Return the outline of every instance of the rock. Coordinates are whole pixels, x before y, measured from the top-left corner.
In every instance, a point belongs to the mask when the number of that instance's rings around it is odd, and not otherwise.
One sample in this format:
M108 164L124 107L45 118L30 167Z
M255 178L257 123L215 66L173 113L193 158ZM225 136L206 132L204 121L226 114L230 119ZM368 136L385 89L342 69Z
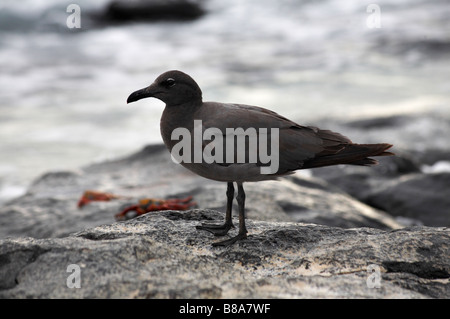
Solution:
M136 203L140 197L167 198L193 196L198 207L213 209L225 212L226 196L226 184L207 180L192 173L170 160L170 154L164 145L151 145L141 151L121 159L90 165L77 171L53 172L44 174L32 184L25 195L10 201L0 209L0 238L8 236L28 236L37 238L62 237L84 229L114 222L114 215L125 207ZM355 227L374 227L382 229L395 229L401 227L393 218L354 199L338 189L318 179L304 177L300 174L279 180L246 184L246 203L248 218L257 220L274 221L298 221L350 228ZM81 209L77 209L77 202L84 191L89 189L98 190L131 197L131 199L124 199L107 202L92 202Z
M379 40L377 45L374 46L374 50L377 50L386 54L399 55L403 57L408 56L414 56L414 60L424 61L432 58L433 60L447 57L450 50L450 42L446 40L425 38L421 38L419 39L407 39L405 38L393 40L384 38Z
M400 224L414 224L432 226L441 226L446 227L450 226L450 191L450 173L436 168L429 173L423 173L415 159L411 159L406 156L399 155L394 157L379 158L380 165L373 167L338 166L330 168L322 168L312 170L314 176L322 178L332 185L336 186L343 191L372 207L382 210L395 217ZM433 173L435 169L438 173Z
M413 150L411 155L418 159L419 164L420 163L423 165L432 165L438 162L443 161L450 161L450 150L434 149L428 149L424 150Z
M192 20L200 17L206 13L203 7L203 2L199 0L195 1L191 0L137 0L129 1L115 0L109 4L104 14L104 19L115 21L134 21L138 20L145 21L172 20Z
M342 165L324 168L317 168L312 170L312 174L316 177L321 178L361 201L368 204L368 197L374 190L382 187L387 183L394 179L409 173L417 173L421 172L420 166L421 165L407 155L397 154L393 156L377 158L379 164L375 166L369 167Z
M370 118L366 119L362 119L350 121L345 123L346 126L361 129L376 129L392 127L403 125L407 124L411 119L413 117L406 115L392 115L394 116L380 117Z
M286 214L290 217L292 221L311 223L347 228L362 227L372 227L382 229L396 229L402 227L395 220L388 215L353 199L352 197L322 181L316 179L296 176L295 175L279 181L269 181L264 183L250 184L246 185L247 193L247 205L249 212L249 218L253 218L259 220L279 220L278 216ZM261 218L264 214L269 215L267 218ZM275 219L269 219L270 216ZM255 209L256 213L252 214Z
M11 236L29 236L37 238L56 237L61 237L86 228L114 222L114 214L119 212L124 205L131 204L130 200L123 200L91 203L82 209L77 209L77 202L85 190L90 189L116 193L137 198L147 197L162 198L169 194L176 194L190 188L188 184L195 183L196 177L183 168L173 163L164 145L147 146L141 151L125 158L87 166L77 171L55 172L49 172L38 178L29 188L25 195L10 201L0 208L0 237Z
M331 170L330 175L318 170L314 171L314 175L325 179L331 184L370 206L377 208L395 217L400 224L417 224L431 226L441 226L446 227L450 226L450 194L448 190L450 189L450 172L428 173L413 173L401 175L374 175L374 173L364 170L338 167Z
M0 298L7 298L384 298L450 298L450 230L446 228L416 227L392 231L384 231L371 228L345 229L312 224L248 220L249 238L231 247L212 248L211 242L218 239L206 232L196 230L195 226L206 220L219 221L223 215L213 210L197 209L183 212L175 211L156 212L127 221L91 228L66 237L41 239L25 238L0 239ZM79 280L80 288L68 288Z
M381 164L373 167L337 166L312 170L312 175L323 179L366 204L383 210L390 215L395 216L397 221L404 225L449 226L449 196L446 190L450 188L446 176L450 171L450 145L447 137L450 133L450 123L447 118L429 114L418 114L416 115L401 115L345 122L325 122L321 126L330 128L351 137L358 136L357 143L388 142L394 144L393 151L397 156L376 158Z
M411 218L420 220L424 225L433 226L441 226L450 227L450 173L423 174L408 174L387 184L381 189L377 191L372 191L367 198L367 202L374 206L389 212L391 215Z

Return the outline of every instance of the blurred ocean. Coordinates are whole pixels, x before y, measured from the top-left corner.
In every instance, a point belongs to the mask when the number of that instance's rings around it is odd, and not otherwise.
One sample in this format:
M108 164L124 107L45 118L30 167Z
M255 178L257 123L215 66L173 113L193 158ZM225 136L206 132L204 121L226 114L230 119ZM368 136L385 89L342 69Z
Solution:
M179 69L191 75L202 87L204 99L257 105L269 108L302 124L310 124L323 117L356 119L396 114L431 112L450 118L450 4L448 0L426 0L376 1L381 10L381 28L369 28L367 7L374 0L323 0L317 1L271 0L209 0L205 1L206 15L194 21L95 25L88 15L101 12L109 1L65 0L0 0L0 203L23 193L33 179L47 171L74 169L87 164L129 154L150 143L162 142L159 131L159 122L164 103L154 99L128 105L124 102L131 92L148 85L161 73L170 69ZM70 29L66 27L67 5L77 3L81 9L81 29Z

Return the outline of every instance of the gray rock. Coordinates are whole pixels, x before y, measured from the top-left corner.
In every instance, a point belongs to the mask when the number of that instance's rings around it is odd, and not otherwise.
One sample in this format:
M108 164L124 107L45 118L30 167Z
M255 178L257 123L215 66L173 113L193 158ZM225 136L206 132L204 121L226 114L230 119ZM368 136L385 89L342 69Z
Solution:
M361 129L379 129L383 128L396 127L400 126L405 125L413 119L413 116L403 115L391 115L393 116L382 117L378 117L365 119L361 119L350 121L345 123L346 126Z
M382 189L373 191L367 198L367 202L374 206L389 212L391 215L411 218L419 220L425 225L450 227L450 173L436 173L434 174L408 174L385 185Z
M192 20L200 17L205 14L202 1L200 0L192 1L194 0L137 0L129 1L115 0L108 5L103 16L103 19L118 21L134 21L138 20L147 21L172 20Z
M342 165L325 168L317 168L312 170L313 176L323 179L361 201L367 203L368 196L376 189L381 187L388 182L405 174L412 173L417 173L421 172L420 165L411 158L406 155L396 154L396 156L378 158L379 165L369 167Z
M195 226L204 220L219 221L224 215L213 210L197 209L183 212L168 211L149 214L124 222L120 222L85 230L64 238L35 239L31 238L12 238L0 240L0 297L5 298L431 298L449 298L450 256L450 230L446 228L417 227L392 231L385 231L369 228L346 229L310 224L248 220L249 238L231 247L213 248L210 243L216 239L209 233L195 230ZM77 282L69 265L79 267L79 288L69 288L68 284Z
M417 166L413 162L401 157L394 161L388 158L380 160L380 165L371 170L365 167L332 167L327 171L323 169L317 169L313 171L313 175L324 179L329 183L370 206L386 212L402 224L409 223L431 226L441 226L446 227L450 226L450 192L450 172L434 173L422 173L416 170Z
M450 149L445 150L439 149L428 149L424 150L415 150L411 151L412 155L413 156L423 165L432 165L440 161L450 161Z
M378 158L380 165L373 167L337 166L324 169L312 169L313 176L321 178L368 205L381 209L390 215L395 217L398 222L406 226L411 224L448 227L450 223L449 206L449 196L450 182L448 177L450 164L449 160L450 148L448 137L450 133L450 123L447 118L431 114L420 114L416 115L403 115L345 122L325 122L321 126L337 130L348 136L358 136L358 142L365 143L370 143L376 140L385 141L394 144L395 157Z

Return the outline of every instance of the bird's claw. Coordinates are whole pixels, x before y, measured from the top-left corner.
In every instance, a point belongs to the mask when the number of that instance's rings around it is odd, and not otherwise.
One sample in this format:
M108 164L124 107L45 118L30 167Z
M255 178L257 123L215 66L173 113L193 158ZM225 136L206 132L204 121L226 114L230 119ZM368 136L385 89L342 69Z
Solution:
M215 235L216 236L222 236L226 235L231 228L234 228L234 225L229 223L219 224L207 224L203 223L202 225L196 227L197 230L204 230L209 232Z
M238 233L238 235L229 239L222 241L212 243L212 246L215 247L227 247L231 245L240 240L248 238L246 233Z

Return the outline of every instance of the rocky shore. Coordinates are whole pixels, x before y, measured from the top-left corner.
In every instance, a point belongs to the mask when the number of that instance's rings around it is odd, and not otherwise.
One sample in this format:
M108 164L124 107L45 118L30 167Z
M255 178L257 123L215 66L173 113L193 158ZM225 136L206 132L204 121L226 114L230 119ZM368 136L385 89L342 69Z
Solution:
M382 158L377 168L340 166L304 171L277 181L250 183L246 185L249 238L231 247L214 249L210 244L216 239L211 234L195 230L195 226L204 221L222 220L225 207L225 184L206 180L195 175L170 160L170 155L163 145L151 145L125 158L90 165L74 171L49 172L34 181L25 195L10 201L0 208L0 297L9 298L315 298L449 298L450 258L450 218L449 121L438 117L421 116L398 116L351 122L323 121L314 125L342 132L356 142L391 142L398 156ZM197 208L185 211L159 211L121 222L114 221L114 214L141 198L166 198L183 197L194 196ZM87 188L130 197L106 202L92 202L79 210L76 202ZM78 265L80 272L80 288L68 288L68 265Z
M250 237L232 248L211 248L212 235L194 230L201 221L222 219L221 213L211 210L199 209L184 212L168 211L145 215L124 223L115 223L85 230L67 237L42 239L22 238L1 240L0 297L5 298L431 298L449 298L448 279L450 275L448 243L450 239L450 232L444 228L416 227L392 231L384 231L372 228L358 228L346 229L313 224L249 220ZM67 284L70 274L69 265L79 266L79 288L71 288Z

